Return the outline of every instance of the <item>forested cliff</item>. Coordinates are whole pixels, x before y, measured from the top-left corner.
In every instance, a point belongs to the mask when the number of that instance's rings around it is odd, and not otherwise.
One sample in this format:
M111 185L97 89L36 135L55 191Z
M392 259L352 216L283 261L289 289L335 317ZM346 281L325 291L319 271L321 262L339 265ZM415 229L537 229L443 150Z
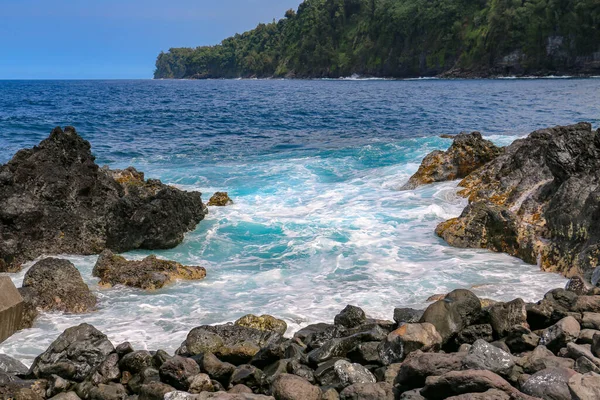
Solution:
M225 39L218 45L193 48L174 48L158 55L154 78L198 78L277 77L311 78L349 76L355 74L380 77L452 76L539 75L553 74L600 75L600 0L305 0L296 11L290 9L281 20L259 25L253 30Z

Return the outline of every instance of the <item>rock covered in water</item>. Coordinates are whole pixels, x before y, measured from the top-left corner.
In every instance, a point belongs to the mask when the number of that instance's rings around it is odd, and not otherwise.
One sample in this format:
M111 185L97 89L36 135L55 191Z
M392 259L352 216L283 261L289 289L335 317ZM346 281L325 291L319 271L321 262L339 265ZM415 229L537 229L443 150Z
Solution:
M50 136L34 148L19 150L7 164L0 166L0 271L18 271L23 263L36 258L43 254L96 254L107 248L116 251L125 251L138 248L153 249L174 247L182 241L184 233L192 229L203 219L206 212L199 193L185 192L163 184L155 179L144 180L143 173L131 168L121 171L101 168L96 164L89 142L80 137L72 126L62 129L58 127L51 132Z
M113 254L110 250L104 250L100 255L92 271L92 275L100 278L100 285L111 286L118 284L150 290L159 289L168 284L176 280L201 280L206 276L206 272L205 268L197 266L185 266L174 261L165 260L159 259L153 255L148 256L142 260L138 261L134 260L127 260L122 256Z
M435 231L450 244L459 247L481 247L514 255L530 263L539 263L544 270L557 271L569 276L580 273L589 280L600 255L600 188L600 135L598 131L593 131L590 123L580 123L575 125L561 126L535 131L526 138L517 140L507 147L503 153L481 168L468 175L458 186L465 188L459 193L469 198L469 204L460 217L441 223Z
M233 202L230 197L229 197L227 192L215 192L211 197L206 205L211 206L224 206L228 205L233 204Z
M453 142L449 149L445 151L435 151L426 156L423 160L418 170L400 190L409 190L425 184L464 178L469 174L501 154L502 149L496 146L491 142L482 138L480 132L474 132L470 133L461 133L453 137Z

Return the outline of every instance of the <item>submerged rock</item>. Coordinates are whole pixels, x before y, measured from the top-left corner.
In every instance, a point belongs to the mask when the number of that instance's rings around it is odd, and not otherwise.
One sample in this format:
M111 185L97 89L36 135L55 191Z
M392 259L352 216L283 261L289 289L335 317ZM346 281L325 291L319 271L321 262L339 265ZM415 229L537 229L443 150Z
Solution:
M482 138L480 132L474 132L470 133L462 133L452 137L453 143L447 151L435 151L426 156L423 160L418 170L400 190L410 190L422 185L437 182L464 178L469 174L501 154L502 149L496 146L491 142Z
M206 276L206 272L205 268L197 266L185 266L177 262L159 259L153 255L148 256L142 260L138 261L134 260L130 261L119 255L115 255L109 250L104 250L100 255L92 271L92 275L100 278L100 285L111 286L118 284L150 290L159 289L168 284L176 280L198 280L202 279Z
M217 192L212 195L207 204L209 206L224 206L228 205L233 204L233 202L230 197L229 197L227 192Z
M600 255L600 153L600 133L593 131L590 123L580 123L575 125L561 126L535 131L526 138L517 140L507 147L503 153L483 167L469 174L459 185L464 188L459 194L469 198L470 203L460 217L441 223L435 231L450 244L459 247L479 247L508 253L533 264L538 263L544 270L557 271L569 276L579 273L589 279Z
M63 129L56 127L49 136L34 148L19 150L7 164L0 166L0 271L18 271L23 263L36 258L43 254L97 254L106 248L116 251L125 251L138 248L151 249L171 248L182 242L184 233L194 228L204 217L206 212L199 193L185 192L166 185L155 179L144 180L144 174L131 168L121 171L101 168L96 164L89 142L80 137L72 126Z

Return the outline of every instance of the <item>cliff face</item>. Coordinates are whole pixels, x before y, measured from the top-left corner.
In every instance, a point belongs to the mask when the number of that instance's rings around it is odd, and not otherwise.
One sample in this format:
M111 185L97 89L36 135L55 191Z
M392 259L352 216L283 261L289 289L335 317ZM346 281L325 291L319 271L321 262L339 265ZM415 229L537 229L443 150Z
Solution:
M442 76L447 77L488 77L502 75L600 75L600 4L595 0L564 1L528 0L517 2L483 0L479 1L453 0L305 0L296 11L291 10L278 22L260 24L253 30L225 39L220 45L194 48L173 48L159 55L156 64L155 78L199 78L276 77L302 78L341 77L355 74L380 77Z

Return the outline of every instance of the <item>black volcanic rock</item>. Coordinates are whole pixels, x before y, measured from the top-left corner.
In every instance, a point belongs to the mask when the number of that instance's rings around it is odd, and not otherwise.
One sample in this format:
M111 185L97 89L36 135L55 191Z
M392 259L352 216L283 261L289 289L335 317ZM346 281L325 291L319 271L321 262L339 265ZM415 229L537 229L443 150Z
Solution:
M509 253L531 263L538 263L544 270L555 271L571 276L578 273L589 279L600 256L600 131L594 131L589 123L578 124L538 130L506 147L504 153L465 178L459 185L465 188L460 194L469 198L470 203L460 217L441 223L435 231L451 245L459 247L480 247Z
M49 137L33 148L20 150L7 164L0 166L0 271L18 271L23 263L44 254L74 253L79 254L96 254L107 248L119 252L138 248L151 249L171 248L182 242L184 233L194 228L205 216L206 210L199 193L185 192L163 184L157 179L144 180L144 175L131 167L123 171L99 167L96 163L89 143L78 135L73 126L63 129L56 127Z

